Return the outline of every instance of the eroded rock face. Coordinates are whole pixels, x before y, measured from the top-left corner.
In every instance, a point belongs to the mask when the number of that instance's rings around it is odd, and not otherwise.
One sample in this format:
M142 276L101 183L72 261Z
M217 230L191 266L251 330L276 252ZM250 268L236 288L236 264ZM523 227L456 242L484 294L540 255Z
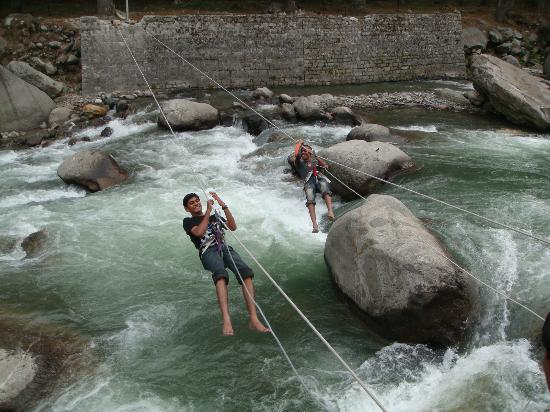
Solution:
M128 173L120 167L113 157L106 153L99 150L84 150L77 153L64 161L58 169L57 174L64 181L69 184L76 184L84 187L92 192L100 191L123 182L128 178Z
M34 129L39 127L43 122L47 121L50 113L55 107L53 100L45 93L34 86L24 81L0 65L0 103L0 132L16 130L17 131Z
M397 173L413 167L414 163L408 155L390 143L380 142L368 142L361 140L349 140L319 151L320 156L327 159L330 167L328 171L361 195L371 193L379 182L370 176L375 176L387 180ZM337 180L330 176L332 190L346 199L352 199L358 197ZM350 167L357 170L351 170L345 166Z
M202 130L213 128L218 124L218 110L208 104L194 102L184 99L174 99L161 103L161 106L170 124L175 131ZM168 128L165 118L160 114L158 118L158 125L164 128Z
M371 195L362 205L339 218L330 228L325 247L325 260L337 285L368 317L370 325L381 335L389 339L404 342L424 343L440 346L450 346L458 343L463 335L472 304L474 288L469 279L444 257L448 255L438 241L402 203L391 196Z
M473 55L471 66L474 88L489 101L494 110L503 115L514 124L529 126L544 131L550 130L550 88L547 82L531 75L527 72L492 55Z

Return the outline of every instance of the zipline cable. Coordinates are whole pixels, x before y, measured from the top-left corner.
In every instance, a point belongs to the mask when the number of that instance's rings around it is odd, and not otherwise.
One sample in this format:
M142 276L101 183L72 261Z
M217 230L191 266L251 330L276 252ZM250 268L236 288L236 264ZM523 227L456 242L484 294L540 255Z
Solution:
M359 173L379 181L393 186L425 198L432 201L437 202L446 206L476 217L491 223L495 225L500 226L548 245L550 245L550 240L530 233L526 230L509 225L484 216L455 205L395 183L330 159L319 156L318 157L329 162ZM154 35L143 29L145 33L155 39L158 43L162 45L177 56L184 62L200 73L241 103L247 108L259 116L269 124L281 132L295 143L298 141L270 120L250 106L245 102L214 79L194 65L159 39Z
M443 254L433 246L426 242L425 244L440 256L444 258L461 271L469 276L481 284L485 286L506 299L518 305L532 314L544 322L545 320L543 317L525 305L513 298L498 290L482 280L477 277L444 254ZM332 173L325 169L326 173L331 175L333 178L337 180L349 190L356 194L359 197L364 200L367 200L367 198L363 196L353 189L351 188Z
M300 376L279 339L270 324L262 309L253 297L249 294L254 304L258 309L263 319L268 326L275 340L292 369L308 393L309 390ZM142 77L150 91L159 109L167 123L173 137L176 138L176 136L166 117L147 80L126 41L120 30L117 27L117 30L136 65ZM198 178L196 171L193 175L198 185L203 191L208 202L208 196L203 185ZM249 293L245 285L244 290Z
M253 254L236 235L233 231L229 231L232 235L244 249L247 253L256 263L277 289L308 325L335 356L350 373L367 394L379 407L382 411L387 412L387 411L375 395L345 361L323 336L313 325L309 320L277 283ZM168 125L172 135L176 138L175 134L151 88L136 59L119 28L115 26L115 27L123 41L141 75ZM292 366L293 370L297 373L293 365ZM195 176L197 183L199 179ZM202 186L199 181L199 186ZM286 354L288 360L290 360L287 355Z

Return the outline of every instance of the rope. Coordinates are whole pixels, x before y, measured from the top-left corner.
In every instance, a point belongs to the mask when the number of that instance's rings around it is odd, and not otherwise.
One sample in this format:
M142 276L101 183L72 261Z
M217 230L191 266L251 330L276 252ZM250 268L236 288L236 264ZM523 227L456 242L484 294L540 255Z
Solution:
M268 278L308 325L350 373L353 377L364 390L379 407L383 412L388 412L374 394L351 368L345 361L314 326L298 307L294 303L271 276L247 247L242 242L233 231L229 231L233 236L244 249L247 253L256 263ZM124 37L121 31L116 27L118 32L130 54L134 62L146 84L162 114L167 123L172 135L176 138L175 134L151 88ZM298 376L297 372L292 363L290 363L293 370ZM198 178L195 173L195 177L198 183ZM289 360L288 356L285 351L286 358ZM280 342L277 337L276 341L280 344ZM199 181L199 186L202 186ZM275 337L274 333L271 334Z
M550 246L550 240L530 233L523 229L508 225L487 217L428 195L419 192L368 173L327 158L316 156L329 162L359 173L382 182L399 188L425 198L429 200L437 202L446 206L476 217L491 223L495 225L500 226L538 241ZM166 48L177 56L184 62L203 75L246 107L258 115L264 120L294 142L297 142L297 140L260 113L251 107L245 102L214 79L194 65L155 36L144 29L145 32Z
M453 265L461 271L469 276L481 284L487 287L496 293L500 295L506 299L518 305L526 310L544 322L545 319L540 315L528 307L511 297L496 289L482 280L475 276L470 272L462 267L454 261L428 243L425 244L439 255L447 260ZM347 189L351 191L364 200L366 200L366 198L358 193L343 182L330 172L326 171L330 175L344 185Z

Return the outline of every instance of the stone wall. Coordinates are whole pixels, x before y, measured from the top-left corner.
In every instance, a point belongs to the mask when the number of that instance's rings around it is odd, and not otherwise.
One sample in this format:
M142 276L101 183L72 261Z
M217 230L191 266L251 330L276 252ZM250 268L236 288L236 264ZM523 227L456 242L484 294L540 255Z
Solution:
M161 45L145 31L151 33L196 66L226 87L254 87L263 86L346 84L385 81L463 77L465 70L461 18L460 13L423 15L415 14L372 15L363 17L271 15L194 15L171 17L147 16L138 24L121 27L121 31L151 86L158 90L216 86ZM122 91L145 90L146 86L118 32L110 23L93 17L82 17L81 22L82 62L82 90L86 96L102 91Z

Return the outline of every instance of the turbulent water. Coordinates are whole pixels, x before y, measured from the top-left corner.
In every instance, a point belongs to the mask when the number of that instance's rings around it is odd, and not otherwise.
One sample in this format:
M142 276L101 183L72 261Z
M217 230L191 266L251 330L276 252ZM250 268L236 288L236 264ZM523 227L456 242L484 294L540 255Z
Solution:
M94 141L70 147L63 140L43 149L0 152L0 235L22 237L43 228L51 235L44 254L28 260L20 247L0 257L0 298L3 312L30 314L35 321L61 325L88 342L82 367L64 377L47 398L35 404L35 410L122 411L242 411L361 411L378 409L255 266L257 298L307 386L305 391L286 363L271 336L249 332L242 295L234 279L230 279L230 305L236 337L222 338L220 317L209 273L202 269L196 251L181 228L183 195L204 185L215 189L231 208L239 226L237 233L309 318L374 391L389 411L544 411L550 404L535 342L543 322L483 287L472 331L465 346L436 352L424 346L386 342L373 335L336 293L322 258L328 225L325 205L318 205L323 234L313 235L298 182L285 173L285 157L291 146L277 146L252 156L245 156L259 148L251 136L236 127L177 134L176 140L150 122L137 122L136 117L114 122L112 138L99 138L100 128L82 131ZM471 115L431 113L411 109L377 114L375 121L404 131L411 140L402 147L422 168L398 181L405 186L546 237L550 236L549 136L512 131L495 119L483 119ZM386 187L381 191L397 196L433 229L462 264L500 291L514 296L544 316L550 294L550 251L539 243L403 191ZM94 194L64 184L55 173L63 159L84 148L101 148L111 153L133 175L128 183ZM319 148L344 140L349 127L283 125L289 133L306 138ZM337 216L354 206L336 200ZM250 262L233 240L232 245Z

